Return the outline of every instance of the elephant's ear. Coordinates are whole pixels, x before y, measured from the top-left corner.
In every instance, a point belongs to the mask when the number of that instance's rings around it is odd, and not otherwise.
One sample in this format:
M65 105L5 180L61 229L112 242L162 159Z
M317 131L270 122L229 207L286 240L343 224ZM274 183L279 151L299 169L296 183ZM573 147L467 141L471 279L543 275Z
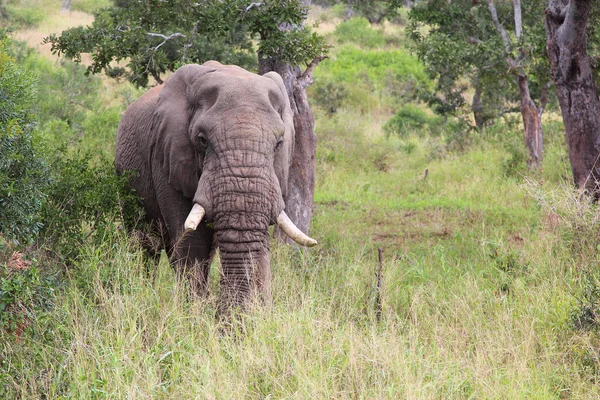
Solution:
M283 144L276 150L274 164L275 172L278 178L281 188L283 198L287 199L287 191L289 171L293 158L295 135L293 115L288 94L282 78L278 73L272 71L262 75L271 79L277 83L283 99L282 108L280 114L284 123L285 129L283 139Z
M156 132L158 136L154 141L156 146L153 152L162 169L168 178L169 183L173 188L182 193L185 197L192 198L196 190L202 166L200 161L203 155L199 154L190 139L188 131L193 108L190 104L188 98L188 88L200 77L216 69L194 64L190 64L180 68L166 81L160 93L155 113Z

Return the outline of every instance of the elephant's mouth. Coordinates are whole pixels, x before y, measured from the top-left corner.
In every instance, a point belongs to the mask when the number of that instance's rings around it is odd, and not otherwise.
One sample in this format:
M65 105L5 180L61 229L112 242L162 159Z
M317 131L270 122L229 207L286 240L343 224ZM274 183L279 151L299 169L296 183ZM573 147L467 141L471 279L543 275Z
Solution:
M281 211L276 220L276 222L280 229L293 240L300 245L307 247L312 247L316 245L317 241L311 238L302 232L290 219L284 211ZM200 204L195 203L185 222L184 227L186 231L195 231L206 213L204 208Z

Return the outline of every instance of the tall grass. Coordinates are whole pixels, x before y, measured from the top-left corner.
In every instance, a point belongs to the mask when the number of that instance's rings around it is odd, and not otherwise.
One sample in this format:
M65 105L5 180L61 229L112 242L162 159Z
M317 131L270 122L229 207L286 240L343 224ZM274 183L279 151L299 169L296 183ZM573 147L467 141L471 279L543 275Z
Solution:
M444 131L429 136L420 125L402 124L402 135L386 135L382 127L391 116L389 94L381 93L382 103L356 110L348 103L332 114L324 105L314 105L319 146L317 156L317 185L311 233L321 244L312 250L300 250L272 242L273 305L251 310L226 327L215 317L220 272L217 260L211 268L211 296L203 300L191 300L164 257L156 268L147 262L134 238L124 231L118 216L95 234L88 235L90 227L84 224L70 265L56 265L51 251L32 251L33 263L43 273L54 272L59 280L53 291L35 289L47 297L48 305L35 309L22 336L0 328L0 398L453 398L598 398L598 363L600 288L597 271L598 207L582 200L568 185L569 170L560 128L549 123L543 170L530 173L516 160L512 144L520 142L520 129L501 122L477 135L470 146L459 152L446 144ZM70 123L54 112L40 127L46 137L80 136L84 147L97 147L111 153L109 130L115 125L118 112L93 102L97 83L82 83L81 97L92 110L74 114ZM378 247L384 249L381 322L377 322L375 302ZM344 52L359 53L348 44L323 72L342 69ZM0 255L10 255L14 248L0 239ZM377 68L365 74L381 77Z

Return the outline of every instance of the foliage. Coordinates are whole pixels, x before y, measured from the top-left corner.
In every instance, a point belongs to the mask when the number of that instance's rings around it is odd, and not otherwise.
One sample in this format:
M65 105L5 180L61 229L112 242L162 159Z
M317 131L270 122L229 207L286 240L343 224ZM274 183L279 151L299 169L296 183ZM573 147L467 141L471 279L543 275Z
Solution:
M87 73L97 73L103 70L110 75L115 71L110 62L128 60L128 78L137 85L146 86L150 75L160 82L163 73L177 69L181 64L192 62L200 63L212 59L227 63L237 64L247 68L256 68L256 62L252 41L258 38L258 53L260 58L278 57L283 61L296 65L308 62L326 51L324 39L306 27L299 29L286 29L281 27L301 26L308 11L295 0L283 0L249 4L245 1L235 0L198 2L189 0L140 2L133 0L118 0L111 8L98 12L92 26L73 28L63 32L59 37L53 34L44 40L52 44L53 51L80 62L82 52L92 53L93 62L87 69Z
M46 274L42 274L36 264L23 269L15 269L0 263L0 335L8 333L19 335L37 318L41 318L42 313L50 311L54 305L54 291L56 284L53 277Z
M365 18L371 23L381 23L386 19L394 21L399 15L399 7L403 6L405 3L398 0L317 0L312 3L323 6L336 8L341 17L347 17L356 14L361 17Z
M439 124L441 119L440 117L432 116L428 115L422 108L412 104L404 104L384 126L384 131L387 135L394 134L401 136L404 136L420 130L426 129L430 133L438 133L434 131Z
M18 66L7 51L8 41L5 39L0 41L0 232L7 238L17 242L28 242L41 230L41 222L38 213L45 198L45 188L48 182L47 173L48 166L35 147L29 110L29 106L35 91L33 76Z
M409 13L410 23L407 30L415 45L416 52L420 60L424 63L431 78L436 80L435 92L425 98L440 114L455 114L465 113L466 92L469 85L481 92L482 104L488 119L498 116L511 109L507 105L515 102L519 98L512 67L506 63L505 57L517 52L523 56L514 57L526 72L533 98L539 98L543 87L549 80L548 64L545 54L545 37L543 19L543 10L546 4L542 2L522 2L523 34L519 43L514 43L508 55L502 38L493 22L486 2L474 2L467 0L448 2L441 0L428 0L416 4ZM513 10L510 2L496 2L498 17L507 31L514 32ZM464 84L464 80L470 84Z
M336 26L335 33L337 40L340 44L349 43L353 43L362 47L369 48L374 48L383 47L386 42L385 36L381 31L373 29L366 18L354 17Z
M346 105L367 109L383 95L394 98L394 102L405 102L416 98L422 92L429 90L432 84L419 61L402 49L394 50L366 50L346 45L338 49L333 57L322 62L314 74L315 82L310 89L319 105L331 111Z
M38 25L43 19L45 15L43 10L38 7L33 6L29 7L16 7L12 4L8 4L5 6L0 4L0 18L4 17L12 27L28 28Z
M81 246L90 238L102 239L105 234L119 226L135 227L141 219L141 206L138 198L129 186L127 177L116 175L113 162L105 156L93 156L92 153L79 151L69 152L63 149L53 161L51 175L51 184L47 193L48 199L42 210L44 225L42 236L43 242L68 261L73 260L79 253Z

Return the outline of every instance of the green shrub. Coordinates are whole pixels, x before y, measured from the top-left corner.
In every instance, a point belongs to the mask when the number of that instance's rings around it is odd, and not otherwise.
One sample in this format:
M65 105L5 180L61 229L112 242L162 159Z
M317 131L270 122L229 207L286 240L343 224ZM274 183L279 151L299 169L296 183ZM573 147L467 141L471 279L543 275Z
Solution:
M71 10L81 11L87 13L92 14L102 9L110 7L112 5L112 1L108 0L72 0Z
M401 49L395 50L364 50L349 46L345 46L340 48L333 57L322 62L315 71L315 83L311 89L311 93L322 91L324 86L334 84L347 86L348 90L357 87L363 87L370 92L389 93L395 95L397 101L408 101L417 97L420 92L430 90L432 83L426 74L422 65L417 59Z
M48 183L47 174L48 167L44 160L39 157L33 146L31 133L22 130L18 124L14 121L0 127L0 232L7 238L17 243L31 241L41 229L41 221L38 213L46 197L45 192Z
M392 134L398 135L400 137L404 137L416 131L424 131L428 133L437 133L436 128L439 126L441 118L436 116L431 116L422 108L412 104L407 104L400 108L395 114L384 126L384 131L388 136Z
M34 27L44 20L45 16L45 11L37 7L16 7L12 5L8 5L6 8L8 19L10 23L22 28Z
M344 101L348 96L348 90L345 85L326 79L316 86L313 92L312 99L329 114L333 114L343 105Z
M116 175L113 161L104 155L94 157L91 152L76 151L71 153L62 150L52 162L51 183L47 193L48 199L42 210L44 226L41 239L48 245L52 246L54 251L64 257L67 261L75 258L81 246L87 239L102 238L105 233L122 225L133 226L141 219L141 211L138 198L129 186L127 177Z
M83 136L85 148L90 149L103 150L114 155L115 137L117 129L121 116L121 111L120 107L114 107L100 110L96 113L91 114L83 123Z
M335 35L340 44L349 43L353 43L362 47L369 48L374 48L383 47L386 43L385 35L380 31L372 28L367 19L360 17L354 17L338 25L335 30Z
M34 71L40 78L37 87L37 94L32 104L32 110L37 116L40 121L50 121L54 119L64 120L79 137L83 132L83 125L89 113L95 114L100 108L102 103L98 93L101 86L100 78L85 75L85 68L70 61L62 61L56 64L38 54L31 53L28 48L18 50L16 57L19 63L29 70Z
M13 268L1 263L0 268L0 335L8 333L20 335L22 330L41 313L49 310L53 307L54 297L55 280L52 276L41 274L39 269L34 265L19 269ZM18 253L16 257L22 257Z
M8 41L3 39L0 43L0 233L13 242L28 242L40 231L41 223L38 213L45 198L45 190L47 183L47 165L35 149L30 115L28 107L34 92L34 80L31 74L18 67L13 58L7 53Z

